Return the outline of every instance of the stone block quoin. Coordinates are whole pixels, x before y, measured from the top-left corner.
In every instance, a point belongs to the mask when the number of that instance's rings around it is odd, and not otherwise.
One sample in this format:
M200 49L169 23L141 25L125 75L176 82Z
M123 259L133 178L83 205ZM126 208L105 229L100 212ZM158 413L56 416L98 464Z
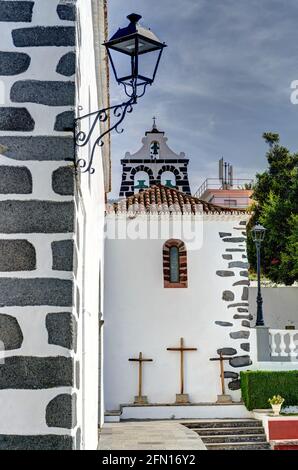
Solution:
M48 333L48 340L49 344L52 344L67 348L68 349L74 349L76 352L77 334L77 322L74 315L70 312L56 312L52 313L48 313L46 317L46 326Z
M72 429L76 426L77 422L76 409L76 394L60 394L50 401L47 406L46 411L46 422L49 427L57 427L61 428Z
M23 271L31 271L36 269L36 254L34 246L26 240L22 240L0 239L0 272Z
M34 1L11 1L5 0L7 1L0 1L0 22L32 22L32 16Z
M31 59L29 55L25 53L0 51L0 75L7 76L17 75L23 73L28 69L30 65Z
M51 106L70 106L74 105L75 95L75 86L74 82L68 81L50 81L28 80L22 80L14 83L10 92L10 97L12 102L23 103L27 102L41 104Z
M74 376L73 367L73 359L69 357L58 356L52 357L13 356L5 358L5 364L0 364L0 389L44 389L60 387L69 387L73 386L73 380Z
M31 194L33 186L32 180L32 176L30 171L27 167L21 166L12 166L0 165L0 194Z
M32 160L37 161L74 161L74 139L70 137L42 136L0 136L0 144L7 149L4 153L7 158L23 161L28 161Z
M26 132L33 131L35 126L34 120L27 109L23 107L0 107L0 131L15 131Z
M19 47L35 47L54 46L58 47L63 46L75 46L75 28L72 26L35 26L37 27L23 28L19 28L12 31L12 37L14 46Z

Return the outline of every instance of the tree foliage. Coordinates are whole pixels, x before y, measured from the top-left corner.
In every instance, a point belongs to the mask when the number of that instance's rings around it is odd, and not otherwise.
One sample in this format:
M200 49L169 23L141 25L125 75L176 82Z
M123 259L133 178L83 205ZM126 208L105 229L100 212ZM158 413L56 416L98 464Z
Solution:
M269 149L267 153L268 169L257 176L253 194L254 201L253 206L254 214L249 223L249 229L258 221L267 229L266 236L262 246L262 266L265 276L275 282L289 285L298 280L298 154L293 154L286 148L279 144L279 134L267 133L262 136L269 145ZM256 260L255 247L251 237L250 230L248 230L248 254L250 265L256 270Z

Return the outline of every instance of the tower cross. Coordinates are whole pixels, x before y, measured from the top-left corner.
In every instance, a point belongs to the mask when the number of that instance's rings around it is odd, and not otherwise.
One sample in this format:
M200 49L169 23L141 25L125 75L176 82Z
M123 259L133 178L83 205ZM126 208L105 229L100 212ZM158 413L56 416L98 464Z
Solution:
M183 395L184 393L184 352L187 351L197 351L197 348L188 348L184 347L184 339L180 337L180 347L170 347L166 349L169 351L173 351L180 352L180 394Z
M128 360L131 362L138 362L139 364L139 372L138 377L139 375L138 391L138 395L135 399L135 403L147 403L147 398L143 396L142 395L142 382L143 362L151 362L154 360L150 358L143 358L143 355L141 351L138 358L129 358Z

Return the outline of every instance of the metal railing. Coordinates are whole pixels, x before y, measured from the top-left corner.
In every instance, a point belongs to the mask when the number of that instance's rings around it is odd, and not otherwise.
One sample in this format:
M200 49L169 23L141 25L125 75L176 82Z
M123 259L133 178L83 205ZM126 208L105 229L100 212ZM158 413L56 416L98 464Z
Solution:
M241 189L251 189L253 184L253 179L245 178L237 179L233 179L233 185L229 185L224 182L224 180L216 178L207 178L198 189L194 194L195 197L200 198L201 198L204 193L209 189L217 189L222 190L227 189L225 190L234 189L232 190ZM251 186L251 188L246 188L245 186Z

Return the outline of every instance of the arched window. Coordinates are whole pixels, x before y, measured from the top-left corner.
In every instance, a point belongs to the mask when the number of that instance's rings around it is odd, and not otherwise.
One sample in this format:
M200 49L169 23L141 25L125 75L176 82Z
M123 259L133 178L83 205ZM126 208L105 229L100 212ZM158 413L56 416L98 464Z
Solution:
M161 184L168 187L172 188L176 188L176 177L174 173L170 171L164 171L161 175Z
M164 286L166 288L187 288L187 254L185 245L183 241L175 239L171 239L164 243L163 252L163 264Z

